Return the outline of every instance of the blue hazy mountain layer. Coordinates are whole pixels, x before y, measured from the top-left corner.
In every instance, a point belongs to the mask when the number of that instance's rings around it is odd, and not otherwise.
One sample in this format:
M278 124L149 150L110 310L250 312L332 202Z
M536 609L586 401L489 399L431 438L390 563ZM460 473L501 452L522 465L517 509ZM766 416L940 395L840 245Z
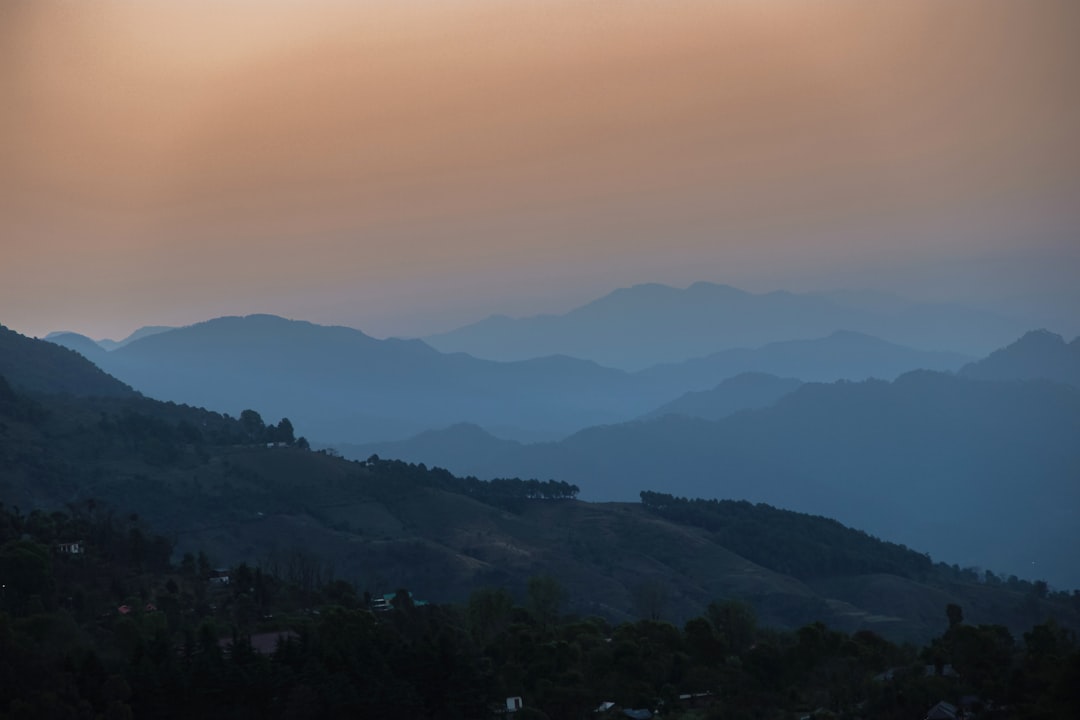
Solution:
M961 376L974 379L997 380L1047 379L1080 387L1080 337L1068 343L1059 335L1043 330L1029 332L1015 342L992 353L986 358L966 365L958 372Z
M688 392L645 415L641 419L657 418L666 415L681 415L709 420L718 420L742 410L763 408L773 405L781 398L797 389L803 384L801 380L790 378L782 378L765 373L747 372L725 380L710 390Z
M630 373L559 355L514 362L481 360L462 353L442 354L419 340L378 340L352 328L323 326L265 315L223 318L144 337L108 352L89 339L67 333L51 340L77 350L105 370L151 397L206 407L235 415L246 407L260 407L273 416L287 416L308 438L329 442L363 442L399 438L459 422L475 423L514 440L558 439L588 426L621 422L648 413L690 391L712 389L728 378L746 372L769 372L805 380L886 378L917 368L956 369L966 357L913 350L858 333L838 332L817 340L786 342Z
M871 302L864 294L797 294L785 292L754 294L725 285L698 282L683 290L660 284L645 284L621 289L561 315L543 315L515 319L497 315L454 330L425 338L433 347L446 352L465 352L488 359L513 360L558 353L593 360L603 365L631 370L713 354L719 351L794 339L821 337L841 328L870 334L912 347L937 349L978 357L1020 335L1027 327L1019 320L957 305L917 303L891 298Z

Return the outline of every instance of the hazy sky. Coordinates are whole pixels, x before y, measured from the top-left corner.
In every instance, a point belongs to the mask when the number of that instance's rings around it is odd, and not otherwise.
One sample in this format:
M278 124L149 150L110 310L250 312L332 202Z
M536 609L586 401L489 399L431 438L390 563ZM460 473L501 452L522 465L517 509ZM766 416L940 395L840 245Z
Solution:
M440 331L494 312L558 311L634 282L724 281L751 290L872 287L929 299L964 299L1079 317L1080 221L1080 3L1070 0L848 0L611 0L311 2L299 0L142 0L78 2L4 0L0 13L0 323L34 336L61 328L117 338L144 324L185 324L220 315L259 312L352 325L379 336Z

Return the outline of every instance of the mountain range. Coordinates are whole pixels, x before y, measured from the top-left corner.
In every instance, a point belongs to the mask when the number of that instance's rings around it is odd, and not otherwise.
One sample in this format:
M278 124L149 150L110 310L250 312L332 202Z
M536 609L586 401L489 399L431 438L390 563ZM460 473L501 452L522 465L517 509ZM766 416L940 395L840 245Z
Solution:
M105 370L149 396L236 414L245 407L258 406L277 416L288 416L307 436L329 443L403 439L419 432L461 422L477 424L502 437L525 441L554 440L593 425L616 423L644 415L687 392L711 389L728 378L746 372L766 372L807 380L863 379L871 376L887 379L916 368L955 370L970 358L950 353L919 351L848 330L817 339L776 343L755 349L739 349L634 373L602 367L591 361L555 356L508 362L483 360L461 353L441 353L419 340L375 339L351 328L323 326L266 315L220 318L191 326L148 334L108 352L90 338L70 333L52 335L50 341L78 351Z
M868 297L869 293L797 294L787 292L749 293L727 285L699 282L682 289L659 284L644 284L618 290L561 315L541 315L516 319L497 315L451 331L426 337L427 343L444 352L466 352L479 357L506 361L557 354L593 360L602 365L636 371L661 363L674 363L731 349L752 347L799 338L817 338L841 329L867 333L916 348L931 348L978 357L1020 335L1026 328L1022 321L952 304L920 304L892 297Z
M147 395L235 414L244 408L258 406L275 416L288 416L306 435L328 441L401 436L459 421L475 422L506 434L533 437L558 436L584 426L632 417L666 398L632 391L632 380L625 372L603 368L591 362L556 356L511 363L480 360L464 354L442 354L419 340L375 339L351 328L323 326L266 315L226 317L144 337L108 353L82 336L62 335L50 339L84 353L90 360Z
M510 476L552 478L577 484L589 500L633 500L641 490L658 488L695 497L744 498L836 518L966 564L991 565L1028 577L1035 567L1055 584L1080 584L1072 563L1059 548L1079 546L1075 476L1080 469L1078 388L1062 383L1074 371L1073 344L1046 332L1034 332L954 375L920 369L893 379L801 384L765 378L732 380L726 375L761 365L827 374L830 358L839 375L875 367L886 377L907 364L960 363L960 357L914 351L856 332L835 332L819 340L773 343L753 351L735 351L631 373L560 355L514 362L481 360L462 353L444 354L417 340L377 340L350 328L321 326L264 315L224 318L142 337L110 352L79 336L54 337L89 353L98 364L145 395L234 414L254 406L274 417L286 416L318 447L333 446L353 458L396 457L483 478Z
M567 498L571 485L559 483L560 500L536 496L527 482L488 484L389 459L354 462L289 443L268 446L252 434L264 427L256 412L237 418L118 391L108 396L97 395L98 372L75 354L11 332L0 347L3 366L17 382L0 381L0 492L6 503L29 513L58 509L135 517L174 538L178 552L203 550L220 563L248 562L266 568L317 564L374 591L405 586L427 601L461 601L479 586L500 586L521 598L529 577L550 574L566 589L568 611L618 620L642 616L642 588L663 588L662 608L651 602L649 610L677 622L699 615L708 602L724 596L751 601L765 624L794 627L816 619L847 630L871 629L896 639L924 640L940 630L942 606L962 602L972 622L1001 622L1020 629L1052 612L1070 627L1080 623L1072 607L1022 581L984 583L973 573L935 564L919 552L882 541L830 520L747 503L698 504L652 493L648 503L586 503ZM38 358L52 354L68 361L35 366Z

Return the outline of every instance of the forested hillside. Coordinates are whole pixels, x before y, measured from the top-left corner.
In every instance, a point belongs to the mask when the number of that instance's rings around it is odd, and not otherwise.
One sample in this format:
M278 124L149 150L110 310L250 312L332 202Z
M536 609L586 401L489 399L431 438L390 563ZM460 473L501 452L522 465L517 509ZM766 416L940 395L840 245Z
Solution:
M936 635L922 648L895 645L872 631L842 632L816 621L787 632L761 626L751 606L719 599L679 626L662 621L659 611L638 621L617 622L565 613L567 589L549 575L532 576L521 599L495 587L478 588L460 605L433 605L405 588L377 596L310 564L213 566L205 553L185 553L175 565L170 562L171 543L135 516L123 516L95 503L80 503L67 512L22 512L0 506L0 569L5 581L0 603L0 717L318 718L339 717L461 719L499 716L515 701L523 718L623 717L623 709L686 720L738 717L790 717L790 713L908 719L945 700L986 718L1065 717L1080 699L1080 649L1075 634L1051 620L1015 635L1001 625L966 623L961 605L939 607ZM671 505L667 498L653 497L658 512Z

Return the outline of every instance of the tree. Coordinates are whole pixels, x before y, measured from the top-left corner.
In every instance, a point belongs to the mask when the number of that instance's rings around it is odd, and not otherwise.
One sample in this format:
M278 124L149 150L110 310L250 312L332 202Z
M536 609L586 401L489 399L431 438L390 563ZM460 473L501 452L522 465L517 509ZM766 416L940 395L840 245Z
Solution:
M529 608L537 622L547 629L558 617L559 610L565 594L563 589L556 579L548 575L530 577L527 587L529 603Z
M276 427L267 429L267 441L285 443L290 445L295 444L294 428L288 418L282 418Z
M716 633L726 641L729 651L736 654L746 651L753 643L756 633L756 616L752 608L745 603L734 600L713 601L707 608L706 614Z
M481 645L485 645L501 633L510 623L513 614L514 604L513 599L504 588L480 588L471 594L466 611L472 635Z
M634 588L633 595L634 606L639 618L656 621L660 620L661 616L667 605L669 597L667 585L658 579L652 578L644 581Z
M241 414L239 420L242 428L249 441L257 442L261 442L266 430L265 424L259 413L250 409L244 409Z
M392 606L397 610L412 610L415 606L411 594L406 588L399 588L396 591L391 601Z
M963 623L963 612L960 605L953 603L949 603L946 608L946 612L949 624L949 628L953 628Z
M705 665L714 665L723 659L723 644L716 638L711 624L706 619L699 617L687 622L684 628L685 647L695 662Z
M976 626L958 625L945 634L952 664L967 684L971 686L977 693L992 696L1007 686L1014 648L1014 639L1005 627L998 625L980 625Z
M38 596L42 602L51 601L53 586L51 562L47 548L25 540L10 541L0 548L0 578L3 578L3 591L0 602L4 608L16 615L22 614L31 609L29 601L31 597Z

